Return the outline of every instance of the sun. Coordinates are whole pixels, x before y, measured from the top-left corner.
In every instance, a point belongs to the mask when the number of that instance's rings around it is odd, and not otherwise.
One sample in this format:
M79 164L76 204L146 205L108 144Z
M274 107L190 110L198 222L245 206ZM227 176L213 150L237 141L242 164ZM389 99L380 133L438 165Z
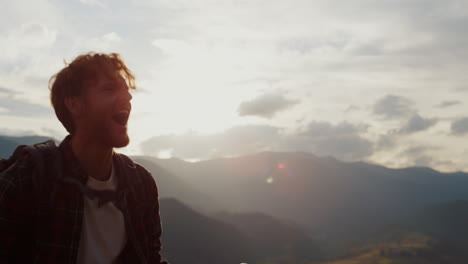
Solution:
M176 40L160 39L153 42L155 46L163 51L165 58L161 65L150 71L152 77L142 80L140 85L143 91L135 94L132 101L136 130L151 130L152 134L171 133L183 133L187 131L194 131L206 133L212 133L221 131L247 120L238 115L237 108L242 101L253 96L256 91L239 84L238 80L248 78L238 66L240 62L234 50L227 48L215 48L200 44L188 44L182 41Z

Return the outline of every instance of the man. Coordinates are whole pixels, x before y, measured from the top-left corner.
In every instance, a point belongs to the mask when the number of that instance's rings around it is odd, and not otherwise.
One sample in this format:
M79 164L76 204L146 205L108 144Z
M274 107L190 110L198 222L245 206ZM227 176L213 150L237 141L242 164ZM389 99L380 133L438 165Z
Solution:
M69 133L58 148L48 146L48 151L41 151L39 162L34 151L26 152L18 149L15 153L14 163L0 174L0 263L167 263L161 260L161 227L157 187L150 173L124 155L116 153L113 149L128 145L127 123L131 109L131 95L128 89L135 89L134 77L118 54L87 53L78 57L50 79L51 101L58 118Z

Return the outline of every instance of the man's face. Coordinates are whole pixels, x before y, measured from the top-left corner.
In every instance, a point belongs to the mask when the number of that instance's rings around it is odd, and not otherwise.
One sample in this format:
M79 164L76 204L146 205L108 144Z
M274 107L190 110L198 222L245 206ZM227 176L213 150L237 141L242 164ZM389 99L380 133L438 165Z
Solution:
M119 148L128 145L129 139L127 132L127 123L131 109L131 102L132 97L125 81L120 75L113 79L103 76L91 85L87 87L83 97L83 111L77 126L83 132L88 135L95 138L107 146Z

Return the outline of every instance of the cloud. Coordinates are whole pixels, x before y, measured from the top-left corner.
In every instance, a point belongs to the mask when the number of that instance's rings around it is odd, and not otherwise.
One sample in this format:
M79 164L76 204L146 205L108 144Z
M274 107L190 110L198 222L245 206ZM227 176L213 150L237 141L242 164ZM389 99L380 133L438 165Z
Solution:
M458 100L451 100L447 101L443 101L435 106L435 107L440 108L446 108L452 106L461 104L462 102Z
M304 146L303 150L314 153L321 156L331 156L341 160L348 161L358 161L363 159L369 156L373 153L373 144L372 142L357 135L346 135L344 136L330 137L318 139L307 142L308 141L303 141Z
M51 69L54 69L55 64L52 58L61 52L57 48L59 32L55 27L41 23L31 23L30 21L36 21L28 19L26 23L15 25L0 33L0 64L0 77L1 85L8 86L16 91L23 91L25 96L32 100L36 100L40 89L47 87L47 80L52 74ZM37 80L46 80L38 85ZM42 8L37 9L42 11ZM12 17L12 14L7 17Z
M5 136L28 136L37 135L37 131L25 129L12 129L8 128L0 127L0 135Z
M355 105L351 105L347 107L344 112L347 113L353 112L361 110L361 108Z
M373 110L374 114L381 116L386 119L391 119L404 117L413 112L412 104L410 100L404 97L392 95L388 95L378 100L374 105Z
M468 92L468 87L464 84L459 87L456 87L454 90L454 91L459 92Z
M120 42L122 40L120 36L116 33L115 32L112 32L108 33L102 36L102 39L107 42Z
M424 145L417 145L408 147L398 154L399 156L405 158L406 162L405 166L420 166L429 167L435 164L440 164L444 161L439 161L433 158L434 157L427 152L439 151L440 147Z
M430 167L433 162L434 161L432 157L427 155L423 155L418 157L414 160L414 164L415 166L419 166Z
M452 134L457 135L466 135L464 134L468 133L468 117L464 117L466 118L461 118L457 120L452 123L451 128Z
M193 46L192 48L188 43L187 43L182 40L174 39L169 39L166 38L162 39L156 39L151 42L151 44L164 52L165 52L172 55L180 53L184 54L188 54L191 52L195 51Z
M403 155L412 156L417 156L425 153L426 151L431 149L431 147L426 146L422 146L420 145L418 146L411 146L406 148L402 153Z
M80 0L80 2L86 5L95 6L105 7L105 6L101 1L95 0Z
M39 117L48 116L52 117L54 116L52 108L45 107L41 105L32 103L21 99L17 99L10 95L9 96L0 98L0 107L3 111L0 111L0 115L18 116L27 117L32 117L30 116Z
M56 40L57 35L57 31L49 29L46 25L35 23L31 23L29 24L24 24L18 32L16 38L21 39L21 43L26 46L30 45L34 47L48 47L52 45Z
M387 133L389 134L384 134L379 136L377 141L376 144L376 149L380 151L383 150L387 150L391 149L396 146L396 134L394 133Z
M54 30L43 24L37 23L26 23L20 25L20 26L11 30L4 35L0 34L0 47L3 51L0 56L0 58L12 60L17 59L20 54L24 54L36 52L51 47L56 42L57 36L57 30Z
M272 151L300 151L311 152L321 156L332 156L339 159L350 161L360 160L372 154L373 144L359 135L366 127L358 126L347 123L342 123L335 125L324 122L311 122L305 131L289 134L284 133L283 129L277 127L262 125L249 125L232 127L223 132L212 134L202 134L193 132L177 135L163 135L151 138L141 144L141 148L144 154L156 156L161 153L168 152L173 156L185 159L207 159L217 157L243 155L267 150Z
M408 134L425 130L431 127L437 123L437 119L433 118L424 118L420 116L420 115L416 113L408 120L404 127L400 129L399 133L404 134Z
M116 49L116 45L122 42L122 37L121 39L120 35L115 32L109 32L107 33L102 35L98 37L94 37L87 40L85 44L85 46L92 50L111 52L115 50Z
M224 1L216 6L209 1L115 1L91 0L69 1L59 5L50 0L14 1L2 3L2 12L9 15L0 17L4 30L0 32L0 78L2 85L24 92L24 98L34 103L45 93L46 79L59 69L63 58L69 59L84 51L93 50L115 51L121 53L144 87L161 87L154 97L148 93L145 110L151 108L149 120L160 125L157 112L161 114L170 107L155 108L163 101L180 102L177 97L182 94L211 94L213 98L202 98L217 102L216 106L208 105L197 97L188 96L208 108L216 110L216 117L201 115L204 122L193 121L192 115L181 115L164 125L166 131L179 131L182 125L206 131L212 129L207 123L217 124L215 129L245 122L249 118L231 117L224 114L239 106L240 98L245 98L258 88L267 93L273 93L279 87L289 88L302 103L277 111L246 111L264 118L278 114L278 118L267 121L272 125L292 130L305 124L292 122L297 119L310 120L313 115L328 121L333 128L342 119L370 122L377 136L394 128L393 138L383 138L377 145L384 148L400 143L399 130L411 132L427 125L427 113L421 112L420 122L410 122L417 110L429 102L433 107L444 99L453 99L463 101L462 97L446 97L453 87L466 87L465 67L468 56L467 12L468 2L427 0L405 1L384 0L380 1L356 0L349 1L299 0L290 3L283 1ZM277 141L263 144L274 149L280 143L287 147L297 142L297 148L335 154L326 136L312 137L297 134L286 136L278 131ZM456 160L458 148L463 146L462 138L454 138L437 138L438 144L446 145L448 150L434 157L449 156ZM363 132L359 130L337 136L364 148L355 157L365 156L368 148ZM462 115L463 107L446 100L436 106L451 111L451 115ZM275 80L273 82L238 84L242 80ZM379 106L373 104L387 94L394 94L393 102L388 96ZM369 104L375 116L370 118L364 110ZM418 137L422 145L434 139L426 137ZM415 103L396 95L410 94ZM395 128L388 119L402 123L401 127ZM135 135L144 139L149 134L138 131ZM342 110L352 104L361 108L349 107L344 118ZM198 134L193 141L200 141L206 135ZM22 121L25 128L33 126L32 122ZM3 105L0 112L12 111ZM0 91L0 98L8 94ZM174 151L184 148L179 146Z
M240 155L257 152L268 149L272 143L280 139L280 129L274 127L261 125L247 125L245 126L238 126L230 128L221 133L207 134L203 134L195 132L188 132L184 134L176 135L162 135L151 138L142 143L141 147L144 154L157 156L161 152L170 151L172 156L187 159L206 159L215 157L226 156Z
M238 106L238 112L240 116L257 116L265 118L271 118L279 112L287 109L300 102L298 100L294 100L286 99L284 95L276 94L264 94L252 100L243 102Z
M14 91L3 87L0 87L0 94L5 94L9 95L14 94Z
M336 125L327 122L321 121L314 121L309 124L305 132L303 132L303 135L310 137L316 138L333 137L351 135L355 135L362 131L368 128L365 126L360 127L356 125L347 122L343 122Z
M296 140L300 145L295 145L299 149L315 153L319 155L332 156L342 160L351 161L360 160L371 155L374 149L372 142L359 135L367 130L367 126L363 125L357 125L345 122L334 125L330 123L321 121L312 121L307 127L305 131L296 136Z

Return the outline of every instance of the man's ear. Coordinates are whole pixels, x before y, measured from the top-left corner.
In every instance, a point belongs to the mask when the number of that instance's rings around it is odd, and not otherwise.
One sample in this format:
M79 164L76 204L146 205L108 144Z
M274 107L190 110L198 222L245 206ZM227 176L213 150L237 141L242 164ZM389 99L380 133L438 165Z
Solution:
M79 97L77 96L73 96L75 97L68 97L64 99L65 106L66 106L71 115L77 117L81 115L83 107L83 105Z

